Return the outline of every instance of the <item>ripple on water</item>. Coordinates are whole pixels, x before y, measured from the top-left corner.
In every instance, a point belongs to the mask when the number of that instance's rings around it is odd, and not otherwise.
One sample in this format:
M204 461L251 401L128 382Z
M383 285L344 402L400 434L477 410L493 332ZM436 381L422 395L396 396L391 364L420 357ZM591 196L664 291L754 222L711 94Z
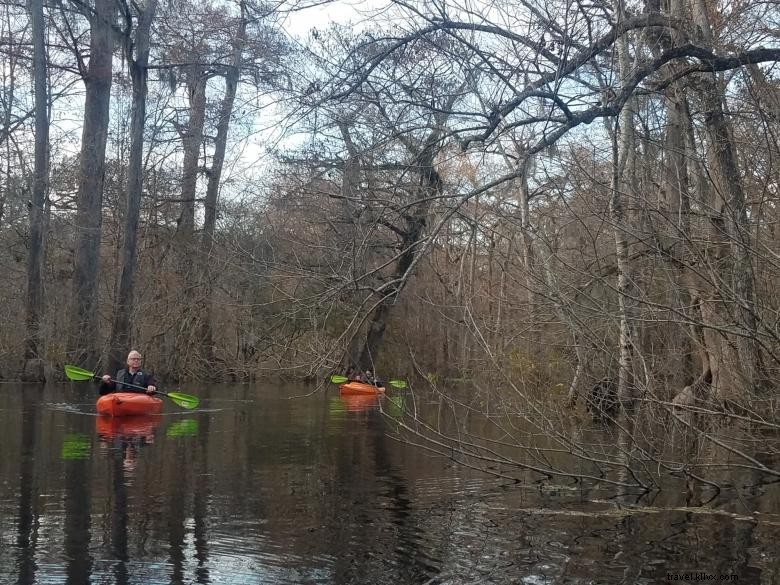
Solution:
M94 409L96 409L93 402L81 404L77 403L46 403L42 406L46 409L49 410L74 414L80 414L90 416L98 416Z
M443 494L450 498L456 498L476 495L482 493L485 489L496 485L496 480L488 476L467 478L454 476L443 476L439 477L427 477L414 483L413 488L415 499L420 500L440 500Z

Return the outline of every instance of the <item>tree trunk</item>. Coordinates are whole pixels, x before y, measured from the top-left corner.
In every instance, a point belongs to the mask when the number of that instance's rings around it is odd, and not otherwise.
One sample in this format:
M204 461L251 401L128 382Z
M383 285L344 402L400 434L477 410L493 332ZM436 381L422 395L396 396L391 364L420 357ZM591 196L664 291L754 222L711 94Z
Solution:
M196 249L194 237L195 225L195 213L200 156L203 139L205 121L207 73L201 65L193 65L187 68L186 81L189 103L189 118L186 125L179 128L183 147L183 161L181 191L181 211L178 223L175 254L176 268L181 294L178 304L180 308L175 327L170 328L165 337L167 349L167 353L171 356L170 369L181 371L187 370L191 352L198 350L199 322L199 313L202 308L196 297L196 288L199 284L197 271L200 265L195 261Z
M45 225L45 201L47 196L48 186L49 125L48 112L48 98L43 0L31 0L30 4L33 42L33 62L35 117L35 153L32 189L32 204L30 210L30 241L27 267L26 334L24 356L23 379L27 381L43 382L44 378L42 357L43 345L40 331L43 306L43 277Z
M701 86L700 95L703 105L705 130L707 135L709 165L715 177L716 188L711 191L709 206L713 211L712 235L718 241L727 240L728 258L722 255L718 270L727 291L713 291L713 295L721 298L725 304L720 311L725 319L741 328L740 335L734 336L730 341L737 351L736 362L728 366L734 372L732 384L716 383L717 397L726 400L752 393L764 382L763 368L757 337L758 327L755 300L755 277L751 261L751 241L745 196L730 125L724 111L725 91L715 73L705 73L700 76ZM702 0L694 0L694 18L707 43L712 45L712 32L706 7Z
M533 274L534 254L535 242L531 224L530 211L530 195L528 183L528 178L533 166L533 155L523 158L523 170L520 187L521 238L523 263L526 293L527 311L530 323L535 318L536 308L535 290ZM540 330L536 327L532 327L529 334L531 347L538 347L540 339Z
M733 299L725 299L729 304L736 303L736 312L731 318L741 328L743 334L735 338L739 361L738 368L742 375L739 386L751 393L759 382L761 367L759 350L756 341L757 326L754 295L755 285L750 253L750 237L744 193L733 147L730 130L722 109L722 104L716 88L718 83L712 79L711 90L705 90L705 126L709 140L711 165L720 183L715 195L718 200L715 204L715 209L721 209L730 246L731 255L730 278L728 273L722 275L725 282L730 282ZM735 388L721 387L717 389L721 398L732 398Z
M4 93L4 109L2 125L0 129L0 144L5 143L6 166L5 189L0 189L0 226L2 226L8 195L15 189L12 174L11 140L10 139L12 114L16 100L15 96L17 59L6 57L6 70L3 75ZM13 43L11 34L12 26L12 19L10 7L6 5L5 14L5 26L9 33L9 48ZM33 49L35 53L35 39L33 39ZM35 54L32 58L35 62ZM33 29L33 36L36 30Z
M213 280L210 273L210 261L216 224L218 196L226 149L228 133L239 79L243 48L245 41L246 22L243 2L241 8L242 14L234 40L232 63L225 75L225 92L219 114L212 166L210 171L205 200L204 228L200 258L202 262L202 284L204 288L204 310L201 317L201 357L208 364L213 364L215 357L213 334ZM213 371L210 367L207 371Z
M105 157L109 118L109 108L112 77L114 1L110 0L95 0L95 12L91 18L90 58L88 71L84 80L86 87L79 181L75 225L78 232L76 239L69 342L68 347L69 358L76 363L94 366L97 362L97 311L98 297L97 278L99 273Z
M430 206L430 198L441 191L442 185L441 177L432 165L435 154L435 146L438 140L438 132L434 132L429 138L426 145L411 167L419 170L420 176L419 191L414 199L423 201L406 217L406 225L400 245L400 254L394 271L392 284L382 297L369 323L368 333L360 355L358 367L364 370L369 369L375 370L375 361L377 360L387 324L391 314L391 308L397 299L408 277L407 273L416 257L419 244L427 224L427 218Z
M702 370L709 371L709 360L701 326L700 291L692 283L688 268L695 257L692 248L694 239L691 229L691 198L689 174L689 160L694 161L695 154L688 150L687 138L692 130L692 124L684 82L679 81L670 85L665 91L666 127L662 150L663 157L661 198L659 202L663 219L655 237L658 244L667 258L671 279L677 286L669 297L669 304L682 313L687 312L692 334L679 336L680 347L672 351L679 351L682 359L680 366L684 374L679 384L686 387L693 383L695 375L695 356L699 354ZM677 18L685 18L680 0L671 0L669 8L670 13ZM674 30L669 42L664 43L663 48L667 49L682 41ZM653 54L659 54L662 47L657 44ZM677 71L678 66L672 66L672 71Z
M206 101L206 88L207 76L200 66L191 66L187 73L187 87L189 99L189 119L186 127L182 133L183 150L184 152L182 174L182 209L179 224L179 230L185 248L191 245L194 229L195 205L197 190L198 168L204 128ZM185 259L189 257L188 250L179 250Z
M636 293L635 281L629 253L628 234L632 233L625 201L625 195L634 192L634 179L636 158L634 122L634 99L628 99L619 114L619 124L615 131L614 144L612 190L610 208L616 248L617 286L620 320L619 345L618 397L624 410L631 411L635 405L637 396L633 373L636 335L633 322ZM631 68L628 50L628 42L624 34L617 42L618 62L621 79L629 79ZM621 0L617 0L616 7L620 18L625 18L625 8Z
M151 25L157 6L157 0L148 0L146 8L139 13L135 37L135 57L133 56L130 38L126 39L125 52L131 74L133 96L130 135L131 142L129 158L125 222L121 254L121 263L117 298L110 344L109 371L114 371L124 363L124 357L130 349L131 341L131 317L134 301L134 286L137 252L137 236L141 205L143 181L143 138L145 122L150 34Z

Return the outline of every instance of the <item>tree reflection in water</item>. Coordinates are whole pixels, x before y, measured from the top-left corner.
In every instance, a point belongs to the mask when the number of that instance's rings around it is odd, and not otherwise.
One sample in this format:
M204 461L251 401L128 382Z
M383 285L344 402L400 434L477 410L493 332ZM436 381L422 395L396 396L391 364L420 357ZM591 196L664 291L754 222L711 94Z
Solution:
M0 394L0 422L8 437L0 446L0 466L8 480L0 483L0 537L13 545L0 547L0 581L25 585L40 582L145 584L194 583L372 583L383 585L418 583L599 582L664 582L667 572L701 571L738 574L741 582L774 582L780 573L775 547L780 535L778 487L756 471L730 476L735 487L714 488L686 477L667 477L662 490L644 491L614 484L568 479L540 480L538 473L502 478L478 472L455 450L445 459L403 432L414 425L432 435L451 431L447 405L417 395L387 396L377 404L354 407L331 393L307 396L297 387L221 387L201 392L205 409L185 415L168 412L150 421L106 421L93 416L94 397L84 398L68 388L52 386L40 391ZM629 452L629 428L623 440L607 426L586 423L579 434L583 442ZM461 450L470 448L469 439L488 435L491 424L474 417L462 420ZM687 446L700 457L714 456L693 440ZM551 451L539 451L546 464L561 464Z

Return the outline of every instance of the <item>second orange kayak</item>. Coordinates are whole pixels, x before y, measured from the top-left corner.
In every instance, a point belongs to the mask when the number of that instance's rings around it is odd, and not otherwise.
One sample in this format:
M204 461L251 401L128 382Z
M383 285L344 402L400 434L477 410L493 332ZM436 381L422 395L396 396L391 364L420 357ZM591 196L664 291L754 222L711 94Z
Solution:
M377 387L373 385L355 381L350 381L339 386L340 391L342 394L361 395L375 395L385 393L385 387Z
M163 403L161 399L141 392L115 392L101 396L97 401L96 405L98 414L116 417L123 416L157 414L161 412Z

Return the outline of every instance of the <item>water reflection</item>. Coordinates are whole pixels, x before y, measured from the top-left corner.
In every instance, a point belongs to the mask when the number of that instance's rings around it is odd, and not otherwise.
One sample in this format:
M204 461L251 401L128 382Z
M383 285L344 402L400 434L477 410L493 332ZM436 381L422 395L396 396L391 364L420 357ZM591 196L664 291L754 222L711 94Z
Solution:
M372 410L376 409L379 405L380 398L378 396L366 395L355 395L341 394L337 399L344 405L344 409L349 412L356 412Z
M130 579L127 564L130 558L128 544L128 487L131 483L136 467L136 446L131 443L132 437L125 438L114 429L110 429L111 435L101 435L104 440L116 439L118 443L109 452L110 462L112 495L111 513L109 518L110 546L111 557L115 560L112 570L117 585L126 585Z
M120 417L95 416L95 429L98 436L105 444L110 445L117 439L117 444L137 443L141 445L154 443L154 435L162 420L162 415L138 415L134 416Z
M66 461L64 471L64 531L63 546L66 563L66 585L81 585L89 582L93 564L93 558L89 549L92 533L92 485L89 479L92 474L93 460L89 458ZM69 433L85 434L90 432L91 419L80 416L69 422Z
M80 388L53 386L0 393L0 422L7 438L0 446L0 583L236 584L255 583L375 584L438 583L667 583L667 572L699 571L738 575L740 584L780 582L780 563L775 547L780 535L780 490L777 485L742 474L742 490L721 491L708 507L700 507L715 494L706 486L671 480L663 491L650 494L621 493L610 486L579 482L537 483L537 476L520 483L502 482L430 454L423 448L397 441L398 421L412 405L445 431L452 422L440 404L393 396L358 402L325 393L289 400L304 393L298 388L225 387L200 391L205 410L183 413L170 409L161 416L141 419L102 419L94 416L94 397ZM587 441L608 443L607 430L587 429ZM483 432L489 427L475 418L466 422L472 432Z
M19 583L26 584L33 582L37 568L35 561L35 548L37 541L38 517L36 494L38 489L34 472L34 461L38 432L38 422L39 414L37 406L39 389L35 387L22 387L21 392L22 399L21 410L21 437L18 461L19 467L17 542L16 540L17 556L16 563L19 569L18 576ZM0 575L3 570L0 566Z

